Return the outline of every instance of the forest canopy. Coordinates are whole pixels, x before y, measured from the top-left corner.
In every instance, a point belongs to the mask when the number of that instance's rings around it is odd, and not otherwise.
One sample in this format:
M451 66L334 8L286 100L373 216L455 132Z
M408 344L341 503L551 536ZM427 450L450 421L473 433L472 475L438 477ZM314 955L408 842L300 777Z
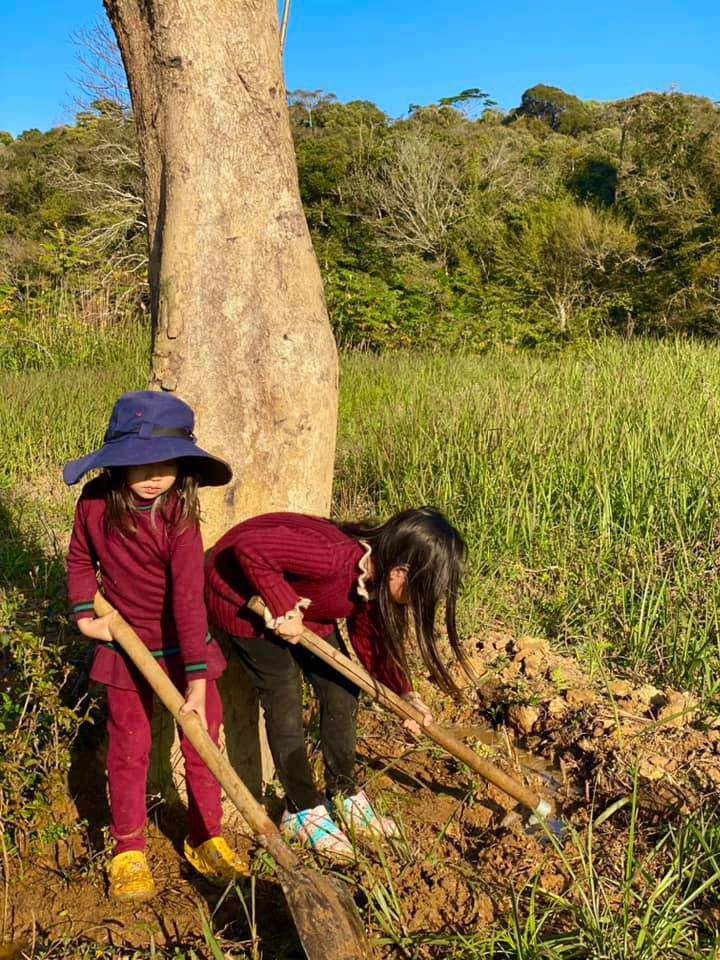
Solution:
M614 102L585 101L553 86L538 85L525 91L518 107L504 114L483 90L474 87L430 105L412 105L404 118L394 120L368 100L342 103L325 91L291 91L289 101L302 199L323 274L332 322L340 345L381 349L403 346L484 348L492 344L547 345L616 332L628 336L676 333L714 336L720 329L720 111L713 101L677 92L649 93ZM97 97L68 124L43 132L33 129L16 137L0 133L0 310L5 338L21 330L28 316L59 300L90 324L147 314L145 225L132 111L120 98Z

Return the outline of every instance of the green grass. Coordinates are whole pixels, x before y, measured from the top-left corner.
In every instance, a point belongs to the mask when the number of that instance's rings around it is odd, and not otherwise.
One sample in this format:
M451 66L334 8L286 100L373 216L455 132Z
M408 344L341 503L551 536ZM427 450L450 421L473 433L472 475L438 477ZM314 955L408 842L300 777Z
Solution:
M140 367L147 362L147 327L138 319L135 299L120 291L113 291L107 286L95 291L73 289L63 286L10 303L0 298L0 371L64 371L92 366L101 368L116 365L119 357Z
M493 949L478 955L496 958L522 958L526 960L584 960L588 958L620 960L681 960L685 958L714 960L720 941L717 919L713 912L716 885L720 882L720 833L713 815L696 815L678 826L673 825L662 831L647 851L638 841L637 821L641 809L635 792L592 820L584 832L571 830L570 843L562 846L556 838L551 840L569 882L566 890L560 894L544 890L538 875L515 897L514 910L508 927L484 943ZM599 854L604 844L602 825L626 805L629 809L629 825L621 824L626 840L618 861L611 866Z
M641 805L635 790L592 818L583 831L571 827L563 838L547 834L545 862L539 859L536 870L521 889L510 891L512 904L508 917L485 930L451 929L411 934L402 897L397 890L397 881L388 868L381 845L369 859L359 851L366 902L366 919L380 944L393 947L397 956L410 960L604 960L716 960L720 944L716 889L720 879L720 832L714 812L695 814L682 823L658 828L654 836L639 828ZM435 864L427 850L415 849L408 861L426 861L431 872ZM555 880L562 879L560 890L543 880L549 864Z
M551 358L499 353L479 357L355 356L345 359L336 495L342 513L367 503L381 515L414 503L429 502L443 507L467 536L470 552L465 609L469 627L498 619L515 630L527 630L587 648L588 652L708 694L716 689L719 601L717 520L720 408L720 350L696 344L606 343Z
M344 357L334 511L343 517L371 513L382 516L409 505L429 502L444 508L466 535L471 550L462 610L467 632L499 620L514 631L531 631L577 647L588 661L638 671L709 696L717 691L720 546L717 526L720 467L720 348L694 343L632 343L609 341L552 357L497 352L482 356L352 355ZM143 386L146 374L147 334L136 331L114 342L113 364L0 373L0 495L32 501L35 492L48 504L47 491L66 518L73 499L58 482L61 461L87 451L100 441L111 403L122 390Z

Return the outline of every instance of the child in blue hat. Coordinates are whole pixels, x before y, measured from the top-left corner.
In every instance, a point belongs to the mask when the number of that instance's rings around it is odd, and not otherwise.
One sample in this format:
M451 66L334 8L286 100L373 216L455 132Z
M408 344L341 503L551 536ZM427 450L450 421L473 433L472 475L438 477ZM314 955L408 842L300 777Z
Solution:
M124 394L115 404L102 448L64 466L64 482L74 485L89 471L102 471L85 485L78 501L68 558L68 593L79 631L97 643L90 677L107 686L108 742L107 768L114 853L109 869L110 896L123 900L148 899L156 890L146 857L146 788L151 742L152 690L114 641L108 627L109 617L94 618L93 605L99 574L102 591L109 602L129 622L176 685L186 693L184 710L198 713L216 744L222 720L222 706L216 683L226 664L221 650L209 634L204 599L204 554L199 525L198 486L227 484L233 474L228 464L199 448L193 435L194 415L190 407L171 393L135 392ZM247 871L247 866L221 836L221 796L219 784L181 732L188 794L188 837L183 848L188 861L204 877L223 884Z

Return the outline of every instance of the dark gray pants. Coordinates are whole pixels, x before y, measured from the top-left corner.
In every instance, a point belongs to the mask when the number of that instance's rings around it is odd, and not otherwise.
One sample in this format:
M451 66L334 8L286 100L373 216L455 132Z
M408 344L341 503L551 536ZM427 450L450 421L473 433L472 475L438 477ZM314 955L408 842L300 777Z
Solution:
M308 759L302 713L302 674L309 680L318 698L320 706L320 737L325 769L326 795L331 798L336 792L350 795L356 793L355 766L357 706L358 689L328 665L299 645L291 645L268 632L264 636L257 638L232 637L241 662L259 696L264 713L268 740L278 775L286 794L288 809L295 811L315 807L324 800L314 783ZM336 630L327 640L334 646L343 650L342 642Z

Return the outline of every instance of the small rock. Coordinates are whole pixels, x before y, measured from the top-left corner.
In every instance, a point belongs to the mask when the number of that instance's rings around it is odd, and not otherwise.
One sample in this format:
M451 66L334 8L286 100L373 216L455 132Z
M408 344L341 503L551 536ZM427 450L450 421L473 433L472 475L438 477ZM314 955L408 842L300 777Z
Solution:
M518 656L522 657L523 671L525 675L531 678L537 677L545 672L546 662L544 656L538 651L532 651L526 654L521 654Z
M483 683L483 679L487 672L487 658L477 653L466 656L466 662L472 676L468 676L464 669L458 664L454 664L452 670L453 678L458 686L462 689Z
M470 668L478 677L487 672L487 659L478 653L468 656L468 665Z
M639 766L639 774L644 778L653 781L658 781L664 777L664 771L658 767L655 766L647 761L642 761Z
M538 708L530 705L516 705L510 707L508 711L508 719L521 733L526 734L531 733L535 724L540 719L540 712Z
M665 776L665 770L666 760L659 754L653 753L641 759L638 767L638 771L641 776L652 781L657 781L661 779Z
M634 693L634 697L641 703L651 706L655 706L659 703L664 703L664 699L660 691L654 685L646 684L638 688Z
M539 881L539 888L547 892L559 894L566 888L567 882L561 873L556 872L549 868L541 874Z
M490 631L483 638L481 642L478 646L478 650L497 653L506 653L511 643L511 638L506 634L498 632Z
M696 716L697 710L697 702L691 695L678 692L671 691L668 696L668 700L666 705L659 711L659 719L663 720L670 725L676 727L682 727L692 723Z
M575 688L567 691L565 695L566 702L571 709L578 710L595 703L597 700L597 694L592 690L588 688Z
M515 648L517 652L534 651L540 651L545 653L549 653L549 643L547 639L528 635L518 638L515 643Z
M547 711L549 716L554 719L562 719L568 714L568 706L564 698L558 696L551 699L547 705Z

